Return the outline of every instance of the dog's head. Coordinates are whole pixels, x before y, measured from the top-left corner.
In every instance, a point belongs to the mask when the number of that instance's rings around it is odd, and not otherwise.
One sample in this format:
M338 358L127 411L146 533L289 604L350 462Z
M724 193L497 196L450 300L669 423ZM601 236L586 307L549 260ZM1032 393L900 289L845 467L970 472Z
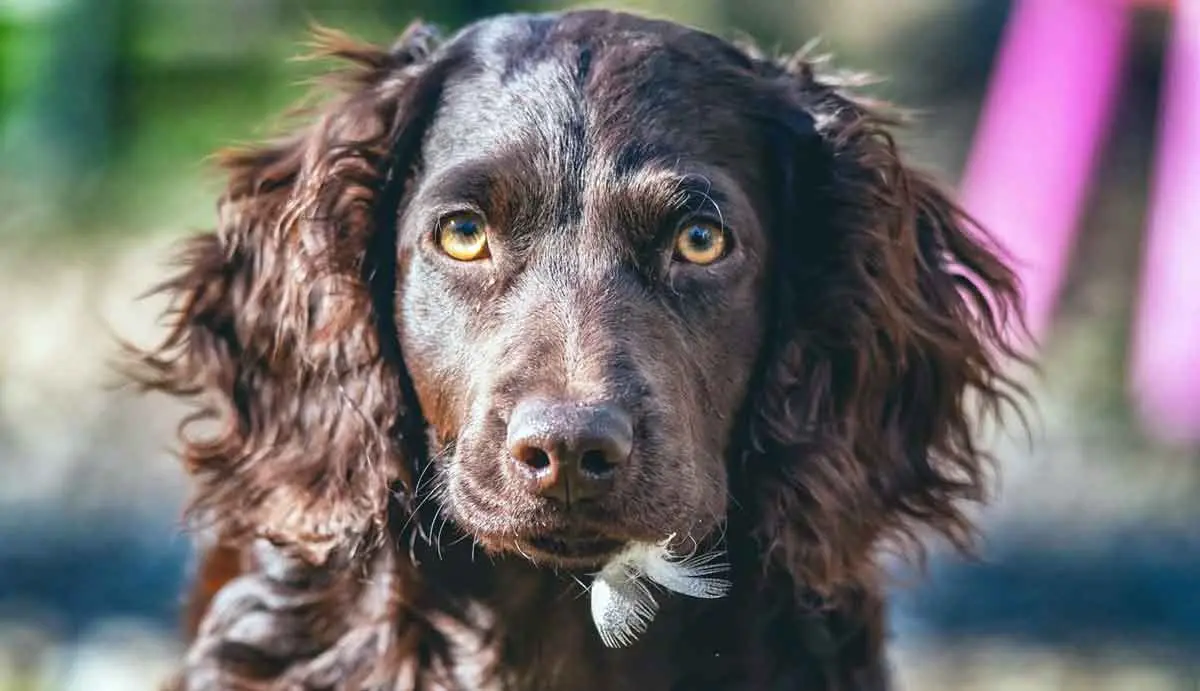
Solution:
M713 538L733 508L745 514L767 559L812 586L832 585L861 566L875 542L925 522L959 538L968 526L956 503L980 494L982 455L974 443L962 396L974 388L986 403L1003 397L1004 318L1017 299L1012 277L944 194L898 159L887 120L801 58L775 62L696 30L618 13L588 11L544 16L507 16L476 23L437 46L423 27L414 27L388 52L326 36L326 50L358 64L342 81L343 93L292 139L229 157L232 178L219 233L198 239L174 288L184 301L167 348L150 359L158 385L180 393L216 393L222 434L188 445L187 456L200 481L199 506L227 525L297 543L344 544L382 525L397 492L413 510L427 495L479 544L555 566L592 566L629 541Z
M595 560L630 540L659 541L671 533L702 536L717 527L725 513L727 490L725 461L766 328L769 206L767 122L755 117L752 101L761 98L750 60L714 37L620 15L579 14L557 17L499 19L475 26L448 43L443 59L459 61L432 116L399 221L400 284L398 321L404 356L427 422L445 506L457 523L485 544L523 550L534 558Z

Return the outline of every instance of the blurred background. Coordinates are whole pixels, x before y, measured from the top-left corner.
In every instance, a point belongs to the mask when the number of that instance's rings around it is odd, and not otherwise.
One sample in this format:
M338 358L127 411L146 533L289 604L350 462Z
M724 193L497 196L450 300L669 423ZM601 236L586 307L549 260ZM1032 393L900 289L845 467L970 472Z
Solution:
M204 159L214 148L270 134L272 117L301 95L314 66L287 59L302 52L310 19L385 43L417 15L452 29L480 15L509 10L546 10L574 4L559 0L0 0L0 691L151 689L178 655L176 612L190 554L177 522L186 487L169 449L179 410L160 399L141 399L113 388L114 333L147 344L156 336L159 301L134 298L163 276L169 245L186 233L212 225L219 183ZM1158 441L1137 421L1127 388L1128 355L1154 165L1164 59L1174 14L1161 3L1130 9L1115 107L1084 194L1073 253L1040 354L1044 375L1032 381L1037 408L1031 434L994 434L1002 478L997 501L979 516L987 535L978 563L935 553L927 581L895 588L893 623L900 688L920 691L1005 689L1200 690L1200 454L1194 444ZM783 51L819 35L842 64L886 75L876 93L922 111L901 140L917 160L957 182L967 166L989 83L1014 6L1003 0L646 0L604 4L648 11ZM1076 25L1057 26L1067 51ZM1052 190L1058 179L1037 180Z

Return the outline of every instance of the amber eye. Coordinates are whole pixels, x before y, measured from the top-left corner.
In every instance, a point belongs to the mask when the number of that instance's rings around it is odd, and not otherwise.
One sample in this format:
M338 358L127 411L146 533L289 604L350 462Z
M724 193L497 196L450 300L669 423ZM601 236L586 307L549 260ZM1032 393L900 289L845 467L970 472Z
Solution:
M718 226L710 223L691 223L682 227L675 241L675 256L691 264L704 265L712 264L724 256L726 245L726 236L724 230Z
M455 260L466 262L483 259L489 256L486 228L486 223L480 215L468 212L455 214L442 220L437 233L437 243L443 251Z

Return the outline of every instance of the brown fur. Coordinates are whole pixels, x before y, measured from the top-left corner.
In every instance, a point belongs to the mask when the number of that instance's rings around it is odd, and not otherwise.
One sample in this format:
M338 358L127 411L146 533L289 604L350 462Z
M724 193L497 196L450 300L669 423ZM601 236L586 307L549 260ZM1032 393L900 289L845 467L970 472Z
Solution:
M778 62L680 26L613 13L577 12L484 21L440 45L418 23L387 51L322 30L319 52L351 63L333 81L337 97L314 108L293 137L222 157L229 179L217 231L192 239L167 290L175 299L171 331L161 347L143 356L137 376L147 387L203 402L182 431L183 458L197 488L190 515L224 537L203 559L195 611L204 613L175 686L181 689L618 689L886 689L880 548L891 543L919 553L918 532L931 528L965 549L973 532L961 504L984 499L987 454L976 443L969 401L992 413L1021 391L1001 369L1015 354L1006 337L1020 301L1013 276L977 229L938 186L903 162L892 139L893 115L848 91L854 80L824 73L803 53ZM735 589L728 599L704 602L671 597L643 640L626 651L601 648L570 574L581 567L568 556L536 552L527 563L521 544L549 533L652 540L673 531L728 552ZM634 453L608 498L587 511L557 512L498 470L505 410L531 394L617 401L636 417ZM658 266L656 228L697 178L738 243L727 259L708 268ZM487 268L447 264L420 239L449 184L484 204L501 252ZM186 431L199 420L217 425L208 436Z

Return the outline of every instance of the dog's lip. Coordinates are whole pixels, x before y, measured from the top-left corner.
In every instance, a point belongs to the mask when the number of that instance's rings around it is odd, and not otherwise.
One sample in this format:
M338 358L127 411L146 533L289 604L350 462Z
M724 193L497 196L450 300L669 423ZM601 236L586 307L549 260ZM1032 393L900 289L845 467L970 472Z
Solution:
M627 546L628 540L602 535L590 534L550 533L519 538L512 541L515 551L533 560L557 567L573 569L596 567L602 565Z
M623 548L627 542L618 539L602 536L548 535L526 538L522 543L529 546L538 551L555 556L578 557L607 556Z

